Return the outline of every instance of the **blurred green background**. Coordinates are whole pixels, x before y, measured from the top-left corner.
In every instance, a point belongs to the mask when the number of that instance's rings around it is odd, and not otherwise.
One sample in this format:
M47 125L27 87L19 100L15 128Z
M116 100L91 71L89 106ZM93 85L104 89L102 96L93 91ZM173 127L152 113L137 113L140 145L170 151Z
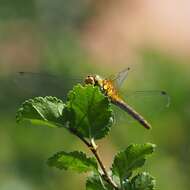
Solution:
M136 9L144 5L127 1L126 10L131 10L128 15L121 14L123 18L119 19L120 27L112 19L116 13L115 8L116 3L110 1L109 7L104 1L82 0L74 1L54 0L56 1L42 0L37 1L33 0L0 0L0 129L0 190L31 190L76 189L80 190L85 189L85 175L79 175L69 171L60 171L46 166L45 162L47 158L57 151L63 150L70 151L76 149L87 151L82 143L62 129L51 129L39 127L26 127L16 125L15 114L19 106L25 99L40 95L55 95L63 99L68 91L81 78L90 73L99 73L106 76L112 75L129 66L133 68L125 87L140 90L163 89L167 91L171 98L171 103L170 107L152 118L153 128L150 132L135 124L128 124L124 120L116 122L109 136L100 142L100 151L106 166L110 166L113 155L119 150L125 148L130 142L137 143L151 142L157 144L157 151L145 167L157 180L157 189L178 190L188 190L190 184L189 179L190 175L190 142L189 138L190 132L190 103L189 99L190 89L190 84L188 48L172 44L169 39L164 43L156 44L153 36L147 37L136 35L132 37L125 29L125 15L128 27L134 32L140 24L134 17L137 13ZM24 71L38 73L22 78L17 77L18 71ZM124 11L123 1L119 1L116 8L120 12ZM153 33L161 28L159 24L153 31L144 30L146 34ZM156 36L158 42L163 40L162 35ZM117 32L112 33L111 27L117 28ZM102 22L107 28L102 27Z

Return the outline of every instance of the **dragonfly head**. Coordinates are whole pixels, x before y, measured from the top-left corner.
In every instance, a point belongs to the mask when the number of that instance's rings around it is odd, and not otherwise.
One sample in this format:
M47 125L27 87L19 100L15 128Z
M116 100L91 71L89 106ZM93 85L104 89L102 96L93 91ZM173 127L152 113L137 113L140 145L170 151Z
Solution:
M102 78L98 75L88 75L85 79L85 81L84 79L85 84L89 84L94 85L102 86Z

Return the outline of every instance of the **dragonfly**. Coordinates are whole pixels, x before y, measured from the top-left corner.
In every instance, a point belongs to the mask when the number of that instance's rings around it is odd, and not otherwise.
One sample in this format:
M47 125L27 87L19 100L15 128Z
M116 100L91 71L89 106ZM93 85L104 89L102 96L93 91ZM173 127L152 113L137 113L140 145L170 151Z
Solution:
M136 103L140 100L142 104L144 101L144 96L145 94L148 100L155 96L157 97L155 98L161 97L161 99L164 99L164 107L168 107L170 103L170 98L168 94L164 91L160 90L146 91L136 91L132 93L128 97L127 101L121 96L119 92L120 91L119 89L124 82L127 78L130 69L129 67L118 73L115 77L110 77L106 78L99 76L101 75L94 74L86 76L83 80L84 84L89 84L94 86L98 86L103 94L109 98L112 104L113 104L122 110L124 110L131 117L147 129L151 129L151 124L135 109L131 104L130 106L131 97L133 97L135 101L132 101L132 104ZM41 80L46 78L54 79L56 82L57 78L57 77L53 75L44 75L39 73L25 72L19 72L19 78L20 78L19 83L21 82L20 81L26 83L29 78L33 80L35 79L37 84L38 86L40 81ZM60 87L61 87L63 87L63 81L67 79L62 78L64 79L59 82L61 83ZM59 87L55 87L56 85L54 82L53 85L54 89L58 89ZM50 83L46 81L46 86L48 85L49 88ZM79 78L75 81L79 82ZM36 78L40 78L37 81ZM44 87L44 83L42 86ZM59 89L59 91L63 91L61 90ZM48 95L52 95L54 94L50 94ZM51 92L49 93L52 93L52 89ZM44 94L47 95L49 94Z
M105 95L110 99L112 103L120 108L126 112L134 119L147 129L149 129L151 128L151 124L139 113L124 100L119 94L115 84L114 83L114 82L118 83L118 85L123 83L125 80L128 74L128 72L130 69L131 68L126 68L125 70L119 73L117 77L113 80L112 79L102 78L101 76L97 75L89 75L84 79L85 84L90 84L96 86L98 86L104 95ZM169 106L169 98L168 94L164 91L155 91L158 93L162 96L165 96L168 100L167 106Z

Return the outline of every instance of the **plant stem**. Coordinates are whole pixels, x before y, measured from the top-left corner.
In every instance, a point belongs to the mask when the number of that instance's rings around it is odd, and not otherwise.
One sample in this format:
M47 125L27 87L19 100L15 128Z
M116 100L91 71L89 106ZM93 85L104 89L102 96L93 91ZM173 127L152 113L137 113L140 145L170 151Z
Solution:
M102 170L104 174L104 176L103 176L106 181L110 184L116 189L118 189L117 185L115 183L112 179L107 172L105 167L101 159L97 150L97 148L94 148L92 145L91 150L92 154L93 153L97 160L100 166L100 167Z
M113 188L118 190L119 189L118 187L109 175L101 159L97 150L97 146L94 143L90 142L89 142L79 134L78 133L77 131L72 129L71 132L79 138L90 150L94 155L99 164L100 167L103 172L103 176L102 174L100 174L104 179L106 182L113 186Z

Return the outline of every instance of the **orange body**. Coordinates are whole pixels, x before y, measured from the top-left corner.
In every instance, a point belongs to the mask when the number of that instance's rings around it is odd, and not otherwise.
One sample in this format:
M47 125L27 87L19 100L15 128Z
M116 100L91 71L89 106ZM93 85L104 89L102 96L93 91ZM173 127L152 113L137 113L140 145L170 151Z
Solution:
M112 80L103 79L102 82L101 80L103 90L105 94L109 97L113 104L114 104L124 110L142 125L146 128L149 129L151 128L151 125L137 112L130 106L119 96L118 92L113 83Z
M122 97L121 99L120 97L117 90L112 81L113 80L109 80L106 79L102 80L102 87L104 91L105 94L113 101L122 101Z

